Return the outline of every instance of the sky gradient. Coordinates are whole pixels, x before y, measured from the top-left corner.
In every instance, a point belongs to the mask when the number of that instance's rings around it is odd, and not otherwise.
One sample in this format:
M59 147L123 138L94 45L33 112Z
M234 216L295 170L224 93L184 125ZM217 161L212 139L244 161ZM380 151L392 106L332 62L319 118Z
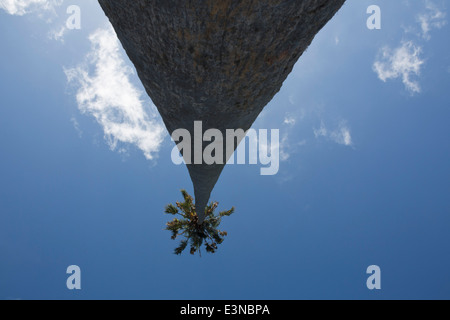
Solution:
M24 1L0 0L0 261L0 299L450 299L450 158L449 93L450 73L448 2L440 0L388 1L350 0L316 37L285 82L281 90L265 108L252 128L280 130L280 169L276 176L260 176L260 165L230 165L225 168L210 198L219 201L220 211L235 206L236 212L221 224L228 235L215 254L197 256L172 254L177 244L163 228L172 217L163 214L166 205L181 199L180 189L194 193L186 167L172 164L171 151L174 145L97 1L77 1L81 15L81 30L66 28L68 1ZM81 266L82 290L66 289L66 268L71 265ZM381 290L368 290L366 268L373 264L381 267ZM369 30L366 25L369 5L381 7L381 30Z

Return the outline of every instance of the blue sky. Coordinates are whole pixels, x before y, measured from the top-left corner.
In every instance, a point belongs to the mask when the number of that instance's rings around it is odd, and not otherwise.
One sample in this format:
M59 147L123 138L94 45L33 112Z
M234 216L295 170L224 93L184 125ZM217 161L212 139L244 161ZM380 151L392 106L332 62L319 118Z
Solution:
M276 176L260 176L260 165L227 165L211 196L223 210L235 205L236 213L222 222L228 236L215 255L172 255L176 243L163 227L171 217L163 214L165 205L181 199L180 189L193 190L186 167L173 165L170 155L174 145L96 1L77 1L81 11L81 30L69 30L65 26L71 1L26 1L0 0L0 243L0 299L450 299L450 199L449 89L450 72L448 3L442 0L416 1L376 1L350 0L320 33L299 61L279 92L253 125L254 129L280 129L280 170ZM66 288L67 266L79 265L82 273L82 290L72 292ZM382 289L370 291L366 286L366 268L371 265L380 265ZM366 27L367 7L375 4L381 8L381 30L370 30Z

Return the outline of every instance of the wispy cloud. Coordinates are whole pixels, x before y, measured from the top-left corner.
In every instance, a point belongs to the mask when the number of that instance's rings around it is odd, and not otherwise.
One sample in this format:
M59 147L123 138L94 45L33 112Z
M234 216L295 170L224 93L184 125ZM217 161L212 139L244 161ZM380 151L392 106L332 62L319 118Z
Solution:
M295 105L295 103L296 103L294 94L290 94L288 98L288 99L290 103L290 104Z
M283 123L287 125L295 125L296 123L296 118L292 116L288 116L288 114L284 119Z
M154 155L158 152L166 134L166 131L161 121L157 119L156 111L153 105L146 105L141 98L141 92L133 86L129 78L133 73L133 69L127 66L120 51L119 41L112 27L105 29L100 29L92 33L89 37L92 47L91 52L87 55L85 63L74 68L64 69L69 82L74 83L79 87L76 96L79 109L83 113L92 115L102 127L107 141L111 148L116 150L118 142L133 144L142 150L147 159L153 159Z
M280 156L280 161L287 161L291 156L291 154L296 153L298 149L306 144L306 140L298 140L298 135L293 134L297 123L303 120L305 116L305 109L301 109L294 115L290 113L286 113L283 122L285 126L282 130L283 133L279 144Z
M61 41L59 42L64 42L64 37L67 31L67 28L64 26L62 26L57 29L55 29L51 30L48 34L48 38L52 40Z
M315 128L314 130L314 134L316 138L323 137L327 137L328 133L328 131L323 122L322 120L319 128Z
M54 20L57 18L56 8L62 5L63 0L0 0L0 9L2 9L7 13L11 15L19 16L23 16L27 14L35 14L39 18L46 21L48 24L52 23L53 25L52 30L47 33L47 37L52 40L60 41L60 42L64 43L64 37L68 29L64 26L55 26Z
M334 142L347 146L352 146L352 144L353 144L351 135L350 130L346 125L341 125L338 129L332 132L331 131L330 137Z
M320 127L313 130L316 138L323 137L329 139L334 142L346 146L352 146L353 144L350 128L347 125L345 121L341 121L338 127L334 130L329 130L325 125L322 120Z
M373 69L377 74L379 79L385 82L390 79L394 79L401 78L407 90L413 94L421 92L421 87L418 80L423 65L425 61L421 56L423 49L420 43L424 45L424 40L428 41L432 38L430 32L434 29L439 29L447 24L445 10L434 2L430 0L426 0L424 9L416 17L416 22L418 22L420 31L418 32L416 26L402 26L406 34L413 35L415 39L406 41L402 41L398 47L393 49L387 46L380 50L378 59L373 63Z
M0 8L7 12L8 14L21 16L32 12L39 11L53 11L55 7L56 7L62 4L62 0L0 0Z
M402 43L399 47L392 49L388 47L384 47L381 51L379 59L374 63L373 68L381 81L385 82L389 79L401 78L407 90L413 93L419 93L421 90L419 83L415 80L413 78L420 75L421 67L425 61L420 56L422 48L416 45L411 41L402 42Z
M81 138L83 133L77 120L75 117L73 117L70 119L74 127L77 132L79 137Z
M417 19L420 24L421 30L421 35L424 39L429 40L430 38L430 32L434 29L439 29L447 24L446 17L446 13L434 3L431 1L426 1L426 10L418 15Z
M279 149L280 160L282 161L286 161L290 158L290 154L292 150L292 146L290 142L287 134L284 134L280 142L278 147Z

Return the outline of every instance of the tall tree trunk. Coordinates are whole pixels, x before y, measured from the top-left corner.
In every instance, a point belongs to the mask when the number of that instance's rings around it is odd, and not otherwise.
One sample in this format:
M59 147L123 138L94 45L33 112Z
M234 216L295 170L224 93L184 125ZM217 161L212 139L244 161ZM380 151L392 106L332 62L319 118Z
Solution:
M346 0L143 0L98 0L111 22L123 46L134 65L145 88L160 113L169 133L183 127L193 135L194 120L202 121L203 131L212 128L219 129L225 137L225 129L249 129L264 107L280 89L295 63L309 45L317 33L333 16ZM204 218L204 208L226 162L225 158L222 164L192 164L187 166L194 186L196 206L201 223Z

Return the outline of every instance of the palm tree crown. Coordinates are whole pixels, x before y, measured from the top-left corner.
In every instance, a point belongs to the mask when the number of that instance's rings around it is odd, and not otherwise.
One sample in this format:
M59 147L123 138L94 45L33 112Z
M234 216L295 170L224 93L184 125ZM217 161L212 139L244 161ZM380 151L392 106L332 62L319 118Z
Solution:
M223 242L227 232L219 230L218 227L220 225L222 217L231 215L234 211L234 207L227 211L222 211L217 215L213 214L218 205L218 202L211 202L205 209L205 220L199 225L199 219L195 209L193 199L185 190L181 190L185 202L176 202L176 205L170 204L166 206L165 213L168 214L181 216L181 218L175 218L171 221L167 222L165 230L172 231L171 239L175 239L179 236L183 236L184 238L173 252L179 256L190 243L190 253L193 254L198 251L201 256L200 249L203 243L207 252L215 253L217 249L217 245Z

